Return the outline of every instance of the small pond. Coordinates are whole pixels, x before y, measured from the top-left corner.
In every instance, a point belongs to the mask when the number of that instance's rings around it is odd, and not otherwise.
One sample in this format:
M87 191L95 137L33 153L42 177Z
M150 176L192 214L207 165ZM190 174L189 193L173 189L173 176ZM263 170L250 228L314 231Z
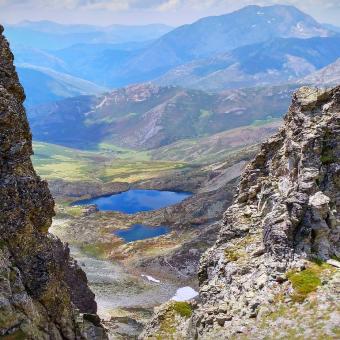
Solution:
M114 232L115 235L121 238L126 242L130 242L147 239L160 236L166 234L170 232L169 228L165 226L160 226L154 227L148 226L141 224L136 224L131 227L127 229L123 230L118 230Z
M193 194L186 192L163 191L155 190L134 190L134 189L122 193L99 197L76 202L72 205L86 205L95 204L100 211L117 211L129 214L133 214L139 212L155 210L176 204L191 196Z

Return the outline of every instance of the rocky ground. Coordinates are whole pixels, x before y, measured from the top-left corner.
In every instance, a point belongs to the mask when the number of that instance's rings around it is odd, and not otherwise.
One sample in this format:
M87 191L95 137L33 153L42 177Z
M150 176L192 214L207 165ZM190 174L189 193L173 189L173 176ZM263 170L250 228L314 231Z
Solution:
M339 335L339 283L340 227L338 210L339 204L339 142L340 86L328 91L304 87L294 95L292 104L285 118L283 128L275 135L262 145L256 157L247 167L241 178L235 203L225 212L217 241L202 257L199 269L200 294L198 300L181 306L171 303L162 306L145 329L141 338L156 339L274 339L337 339Z

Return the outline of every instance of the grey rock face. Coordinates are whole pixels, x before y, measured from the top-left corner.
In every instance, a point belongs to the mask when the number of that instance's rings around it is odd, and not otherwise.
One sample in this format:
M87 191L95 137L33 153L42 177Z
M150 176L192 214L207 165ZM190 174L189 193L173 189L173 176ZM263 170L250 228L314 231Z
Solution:
M256 332L261 315L282 295L289 302L289 294L282 293L292 289L286 273L291 270L303 270L307 264L306 260L318 259L324 261L340 255L339 193L340 185L339 157L340 153L340 86L327 90L321 90L304 87L294 94L292 103L279 132L262 145L259 153L247 167L240 180L239 191L234 204L225 212L217 242L202 257L198 275L200 283L200 300L197 305L193 304L194 309L190 324L187 328L186 338L193 339L237 338L243 336L248 339L264 338ZM152 333L158 332L163 326L147 326L143 336L152 339ZM322 308L336 311L323 297ZM330 329L336 317L327 321ZM336 294L333 287L326 295ZM303 307L294 307L297 311Z
M88 289L86 275L70 257L68 248L58 239L47 233L54 214L54 203L46 183L37 176L33 168L30 158L32 151L31 135L23 104L25 97L23 89L20 84L13 63L13 56L6 40L2 35L3 29L0 25L0 336L22 339L83 339L91 328L97 339L107 338L102 327L85 322L79 313L96 313L96 306L93 293Z
M340 226L336 221L339 217L336 208L339 203L339 148L340 86L330 90L319 90L304 87L295 93L292 104L285 119L283 128L274 136L264 143L254 161L249 164L240 181L239 192L235 204L226 211L222 228L216 245L207 252L202 259L199 275L201 286L202 308L195 317L198 334L209 334L209 319L215 321L216 314L220 315L220 301L226 301L226 311L234 317L225 331L229 336L238 331L235 325L242 325L247 319L255 317L262 303L267 302L281 278L288 269L299 265L299 260L309 258L328 259L332 256L339 256L340 246L339 240ZM212 316L206 317L206 309L213 310Z

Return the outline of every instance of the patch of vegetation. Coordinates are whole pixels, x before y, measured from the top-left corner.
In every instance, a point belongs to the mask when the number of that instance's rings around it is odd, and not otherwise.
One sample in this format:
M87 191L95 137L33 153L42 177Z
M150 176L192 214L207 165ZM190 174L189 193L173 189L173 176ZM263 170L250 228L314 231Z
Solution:
M320 159L322 164L327 165L335 162L335 159L333 155L331 150L328 150L328 151L322 154Z
M102 259L106 259L109 253L112 249L112 246L114 246L110 243L98 243L96 244L86 244L81 246L81 250L88 255L95 258Z
M259 127L267 124L279 121L281 120L278 118L273 118L272 116L268 116L268 117L265 118L267 119L257 120L253 121L251 125L251 126L255 127Z
M334 152L333 154L334 147L332 135L328 132L326 132L325 137L325 141L323 144L322 151L320 159L322 163L322 164L327 165L336 162L336 157L334 157Z
M246 247L250 244L256 242L258 235L254 234L248 234L244 236L237 239L234 244L230 246L224 250L224 254L227 260L231 262L234 262L238 260L247 256Z
M161 173L177 169L182 169L186 167L185 163L178 162L156 161L134 161L118 160L114 160L111 164L107 165L103 171L103 175L99 177L105 182L126 182L130 183L149 178L159 177Z
M0 240L0 249L2 249L6 246L6 242L4 240Z
M80 217L82 215L83 211L83 207L79 206L70 206L66 208L66 212L67 214L72 216L73 217Z
M6 340L23 340L27 339L27 337L25 333L20 329L17 330L11 334L7 335L1 336L1 339Z
M34 144L35 155L33 158L34 165L39 175L48 180L60 179L71 182L80 181L127 182L131 183L136 181L159 177L161 173L183 168L187 166L185 163L181 162L150 160L149 152L143 151L141 152L122 148L109 144L101 144L98 146L99 150L91 151L78 150L51 144L38 142Z
M206 110L201 109L200 112L200 118L208 118L213 115L213 112Z
M94 178L98 164L105 162L107 158L101 155L96 154L92 152L88 152L47 143L35 142L33 146L35 154L32 159L35 168L40 176L47 180L52 179L61 179L69 181L90 180Z
M293 301L298 302L303 302L310 293L316 291L321 284L320 276L322 269L322 265L316 264L317 263L309 265L309 267L299 272L293 271L287 273L287 278L292 284L294 292L292 296Z
M190 304L186 302L175 301L173 304L173 308L175 312L176 312L181 316L187 318L189 318L192 314L192 309Z
M147 151L139 151L121 147L108 143L102 143L98 144L98 150L105 153L113 155L118 158L121 159L130 159L142 161L146 161L150 160L150 153Z
M192 309L189 303L177 301L173 301L169 306L168 310L161 316L160 323L160 327L158 333L154 336L158 340L169 339L173 339L173 335L176 333L178 324L181 321L176 320L176 314L177 314L184 318L189 318L192 314Z
M225 249L224 253L227 260L231 262L233 262L237 261L240 257L240 255L238 251L231 249Z
M157 340L172 339L173 334L176 332L176 327L174 317L172 314L170 315L167 314L163 320L161 321L160 326L159 333L155 335Z

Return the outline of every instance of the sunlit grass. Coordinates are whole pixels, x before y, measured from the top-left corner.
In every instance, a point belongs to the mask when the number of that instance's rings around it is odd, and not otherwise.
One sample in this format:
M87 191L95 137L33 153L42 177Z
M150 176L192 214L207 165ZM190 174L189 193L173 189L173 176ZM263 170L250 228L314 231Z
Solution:
M152 161L139 161L131 162L123 160L114 160L111 164L105 167L102 178L106 182L111 181L120 181L127 182L131 183L140 180L158 177L161 173L166 172L172 170L183 168L186 166L184 163L176 162Z
M36 142L34 145L35 154L32 159L36 170L40 176L47 180L61 179L67 181L92 181L113 182L126 182L131 183L142 180L158 177L163 173L177 169L183 168L187 165L182 162L150 160L149 152L132 150L119 147L109 144L100 144L97 151L84 151L46 143Z

